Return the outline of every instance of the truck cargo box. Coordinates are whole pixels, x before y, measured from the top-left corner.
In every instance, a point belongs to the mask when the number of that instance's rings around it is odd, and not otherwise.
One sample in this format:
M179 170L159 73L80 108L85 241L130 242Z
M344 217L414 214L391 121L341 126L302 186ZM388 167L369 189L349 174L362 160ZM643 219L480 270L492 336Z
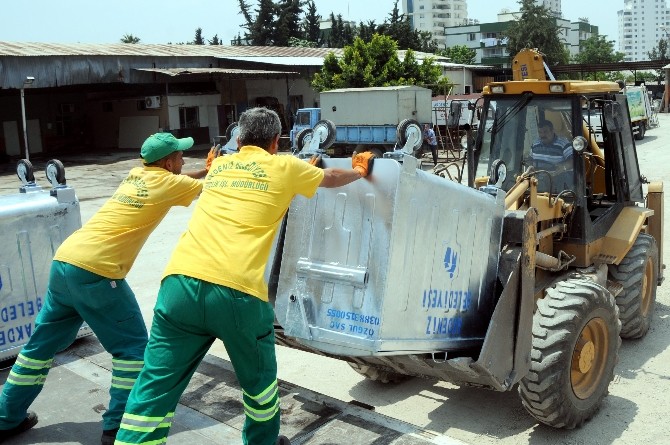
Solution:
M415 86L396 86L394 87L379 87L338 89L320 92L321 119L331 120L337 127L342 126L388 125L397 126L403 119L413 119L421 123L431 123L431 112L432 90Z
M293 202L289 211L275 307L276 315L286 334L307 345L328 353L353 356L391 355L464 349L482 344L495 303L494 290L497 271L497 254L500 250L504 198L492 196L417 169L416 158L406 157L403 165L391 159L376 159L372 176L340 188L320 188L315 197L309 200L299 196ZM344 159L324 159L324 167L348 168L351 161Z
M81 226L80 206L73 188L64 186L47 191L38 186L29 186L21 188L26 192L0 196L0 244L2 248L0 255L0 360L15 357L31 336L35 326L36 315L43 305L47 287L52 258L62 241ZM84 324L79 332L79 337L90 334L91 330Z

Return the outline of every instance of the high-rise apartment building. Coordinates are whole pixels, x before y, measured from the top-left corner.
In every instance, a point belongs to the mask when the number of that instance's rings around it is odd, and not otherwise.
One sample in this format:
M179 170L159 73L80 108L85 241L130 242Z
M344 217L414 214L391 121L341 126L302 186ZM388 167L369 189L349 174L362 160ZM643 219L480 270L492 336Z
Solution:
M441 44L444 44L444 31L445 27L450 27L464 24L468 17L466 0L403 0L402 5L404 14L408 14L414 30L431 32L434 40Z
M535 0L535 4L539 6L543 6L547 9L553 12L555 16L561 17L562 15L561 4L561 0Z
M649 59L648 52L657 47L660 39L670 37L670 11L667 6L666 0L624 0L624 8L618 11L619 39L619 51L623 52L625 56L624 61L641 61Z

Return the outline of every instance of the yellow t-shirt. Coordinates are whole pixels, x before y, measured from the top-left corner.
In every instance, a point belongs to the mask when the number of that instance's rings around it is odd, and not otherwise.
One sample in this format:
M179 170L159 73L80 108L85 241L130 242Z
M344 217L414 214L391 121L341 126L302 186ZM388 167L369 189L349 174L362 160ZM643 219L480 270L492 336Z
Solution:
M184 175L175 175L161 167L145 167L133 168L114 194L88 222L64 241L57 251L54 258L111 279L122 279L126 276L147 238L173 205L188 206L198 195L202 189L202 182Z
M324 171L290 155L272 155L259 147L245 146L237 153L215 159L205 180L204 187L187 230L180 239L163 276L181 274L232 288L268 301L268 291L263 276L275 233L293 198L297 193L312 198L323 178Z

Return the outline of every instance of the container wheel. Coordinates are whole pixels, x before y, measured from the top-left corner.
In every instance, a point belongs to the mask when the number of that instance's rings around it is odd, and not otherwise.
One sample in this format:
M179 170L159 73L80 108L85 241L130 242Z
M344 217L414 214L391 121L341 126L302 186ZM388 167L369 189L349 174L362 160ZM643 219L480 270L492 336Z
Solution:
M236 122L232 122L234 123L229 124L226 129L224 134L226 138L226 141L230 141L233 136L233 131L238 125L238 123Z
M412 119L403 119L398 125L396 131L396 137L400 148L402 148L405 144L411 135L417 135L418 137L417 141L414 146L412 152L414 152L422 146L423 142L423 134L421 126L416 120Z
M616 303L619 309L619 317L622 325L621 332L621 337L625 339L642 338L649 329L654 310L657 290L658 256L658 251L655 239L651 236L646 234L640 234L629 251L619 265L609 265L610 278L622 284L624 289L616 298Z
M399 383L408 380L410 376L403 374L387 371L367 365L348 362L349 365L357 372L369 380L384 383Z
M532 336L531 367L529 372L519 383L519 393L524 406L538 421L553 427L571 429L580 426L597 412L601 402L608 392L608 386L613 378L613 371L618 359L618 353L621 342L619 335L621 326L618 317L618 311L613 295L603 287L589 280L569 279L558 283L546 292L546 296L538 301L533 321Z
M295 139L296 143L297 151L300 151L311 143L311 141L313 134L313 130L309 128L304 128L298 132Z
M320 120L314 125L313 130L314 135L322 126L326 129L325 135L322 135L320 142L319 148L324 150L330 147L335 142L336 138L336 128L333 122L329 120Z
M646 127L644 123L639 123L638 126L638 133L633 137L637 140L642 140L644 139Z

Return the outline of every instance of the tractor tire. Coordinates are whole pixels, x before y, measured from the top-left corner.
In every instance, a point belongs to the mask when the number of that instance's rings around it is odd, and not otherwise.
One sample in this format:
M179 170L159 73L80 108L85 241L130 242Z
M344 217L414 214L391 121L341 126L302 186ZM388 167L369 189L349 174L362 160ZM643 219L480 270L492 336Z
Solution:
M348 364L357 372L369 380L384 383L399 383L408 380L411 376L406 375L383 370L371 366L348 362Z
M539 300L533 320L531 360L530 372L519 382L519 393L525 408L540 422L553 427L571 429L580 426L597 412L612 380L621 341L619 334L621 326L614 297L603 287L589 280L567 279L548 289L544 298Z
M625 339L642 338L648 331L654 311L657 289L658 259L658 251L655 239L651 236L646 234L640 234L629 251L619 265L609 265L610 278L624 286L623 290L616 298L616 303L619 309L619 317L622 325L621 332L621 337Z

